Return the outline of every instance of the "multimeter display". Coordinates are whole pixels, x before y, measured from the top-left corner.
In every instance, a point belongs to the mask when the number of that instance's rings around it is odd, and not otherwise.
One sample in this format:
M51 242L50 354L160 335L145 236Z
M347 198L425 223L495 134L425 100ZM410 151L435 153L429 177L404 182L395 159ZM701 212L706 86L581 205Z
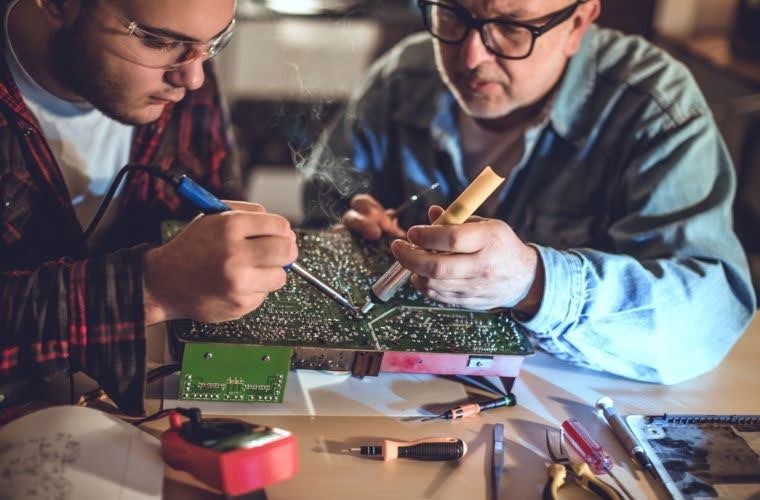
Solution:
M243 421L230 419L206 419L198 423L185 422L180 431L181 436L189 442L207 448L219 451L227 451L237 449L247 449L266 444L274 441L283 436L281 430L261 425L253 425Z

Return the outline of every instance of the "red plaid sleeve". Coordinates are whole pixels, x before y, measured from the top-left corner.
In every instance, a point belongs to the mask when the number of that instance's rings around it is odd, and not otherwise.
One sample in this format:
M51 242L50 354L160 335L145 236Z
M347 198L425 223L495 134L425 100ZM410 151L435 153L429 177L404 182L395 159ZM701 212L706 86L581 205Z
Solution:
M13 271L0 274L0 378L8 379L44 380L64 370L83 371L98 381L111 398L126 412L142 414L145 377L145 338L142 275L145 245L86 260L73 262L66 260L46 263L31 271Z

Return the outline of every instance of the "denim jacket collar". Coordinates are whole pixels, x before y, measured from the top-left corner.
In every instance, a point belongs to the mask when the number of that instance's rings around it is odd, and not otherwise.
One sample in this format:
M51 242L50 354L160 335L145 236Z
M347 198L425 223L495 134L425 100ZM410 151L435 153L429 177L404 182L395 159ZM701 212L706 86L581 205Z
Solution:
M596 84L597 70L594 42L596 38L591 33L597 29L593 24L582 40L579 49L569 62L558 89L550 114L550 120L555 131L564 138L574 142L586 136L592 124L590 119L591 115L588 111L584 112Z

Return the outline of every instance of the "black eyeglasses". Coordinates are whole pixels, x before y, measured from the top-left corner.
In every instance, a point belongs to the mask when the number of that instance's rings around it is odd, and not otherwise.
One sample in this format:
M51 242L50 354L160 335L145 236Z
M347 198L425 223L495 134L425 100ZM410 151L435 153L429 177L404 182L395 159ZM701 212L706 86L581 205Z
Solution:
M472 29L478 30L484 46L497 57L516 60L528 58L532 52L537 38L568 19L573 15L579 5L588 0L577 0L567 7L544 16L548 20L539 26L503 19L490 19L474 17L469 11L460 5L426 0L418 0L418 5L421 11L426 29L436 38L445 43L452 44L462 43Z

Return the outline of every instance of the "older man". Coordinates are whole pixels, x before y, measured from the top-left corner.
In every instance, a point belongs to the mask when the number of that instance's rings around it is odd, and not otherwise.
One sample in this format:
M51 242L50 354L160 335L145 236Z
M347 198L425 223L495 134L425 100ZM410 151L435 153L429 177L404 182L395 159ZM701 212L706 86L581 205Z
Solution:
M403 226L427 221L408 213L396 220L392 208L414 193L437 181L442 188L428 200L447 205L488 163L509 180L487 201L478 217L460 226L415 225L391 247L402 265L414 272L412 284L438 301L473 308L508 307L542 348L581 365L644 381L676 383L713 369L740 336L754 312L755 302L744 254L732 230L730 211L735 185L731 163L704 99L686 68L646 41L593 26L600 9L599 0L418 0L428 32L403 41L378 62L340 120L327 133L309 165L305 205L310 223L323 222L341 212L344 225L370 239L404 234ZM442 208L434 205L427 216L434 220Z
M0 363L0 383L45 380L60 372L83 370L96 379L124 410L140 411L145 377L145 325L182 317L219 321L238 317L259 306L269 292L285 284L283 266L295 259L297 250L288 222L255 204L236 203L228 213L197 218L175 239L164 246L147 246L158 241L158 223L165 218L189 217L198 212L178 199L162 180L141 174L131 175L91 240L85 241L82 228L88 225L120 167L128 162L151 163L184 171L218 194L237 197L239 185L228 125L215 82L204 62L223 48L233 33L235 0L16 0L5 3L3 38L4 57L0 63Z

